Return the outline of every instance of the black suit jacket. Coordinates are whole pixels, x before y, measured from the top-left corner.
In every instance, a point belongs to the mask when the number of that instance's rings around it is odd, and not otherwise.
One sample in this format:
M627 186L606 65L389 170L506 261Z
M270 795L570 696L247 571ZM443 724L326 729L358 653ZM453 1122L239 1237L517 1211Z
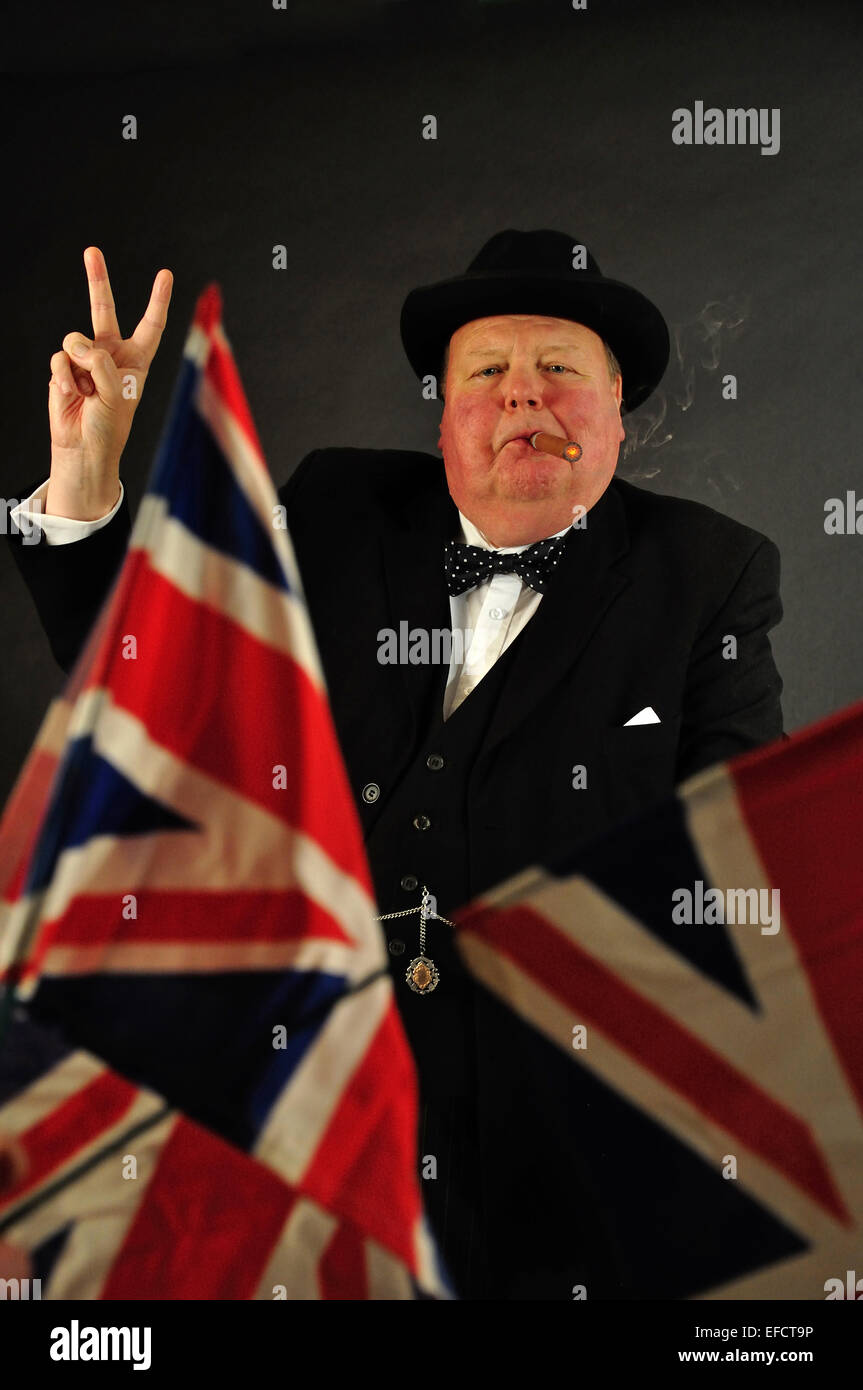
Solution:
M471 846L469 876L458 884L458 897L471 898L528 864L554 860L672 791L676 784L705 767L782 736L781 684L767 633L781 618L778 550L767 538L699 503L650 493L615 478L568 546L539 608L512 646L503 690L469 776L460 813ZM442 565L443 546L459 529L440 459L399 451L323 450L307 455L281 492L329 688L334 719L366 835L372 833L424 735L432 684L443 676L439 666L380 663L380 633L387 629L447 630L451 621ZM125 552L130 522L125 504L111 523L82 542L58 547L12 545L59 665L70 669ZM381 912L405 907L404 897L391 875L375 874ZM625 728L626 721L649 704L662 722ZM438 883L439 909L445 913L459 906ZM577 767L585 768L586 787L574 788ZM362 798L368 785L381 789L375 801Z
M489 807L502 788L516 802L521 789L535 785L537 765L548 771L549 821L589 833L602 821L621 819L648 789L654 797L700 769L782 736L781 682L766 634L781 620L778 549L767 537L696 502L651 493L616 478L586 520L592 547L571 546L537 612L518 639L519 654L483 754L506 766L499 784L491 765L474 790L476 801ZM377 632L408 619L412 628L449 628L449 607L442 570L442 547L459 529L440 460L418 452L347 450L313 451L280 489L326 674L336 725L356 792L378 773L384 790L406 761L430 669L420 665L390 666L379 663ZM69 671L124 555L130 524L126 502L112 523L78 544L26 546L12 536L13 551L59 665ZM603 794L577 801L568 774L577 753L596 769ZM662 722L621 731L625 721L649 703ZM736 658L724 655L728 635L737 639Z
M615 478L579 533L574 531L539 608L505 655L499 695L463 783L452 789L453 807L470 850L457 895L469 899L529 864L567 857L602 831L670 793L677 782L718 761L782 736L781 685L766 634L781 618L778 551L770 540L698 503L652 494ZM419 453L325 450L308 455L281 492L325 671L333 713L365 833L371 837L423 748L445 673L435 666L380 663L383 630L448 630L450 617L442 564L443 546L459 529L440 460ZM492 1269L477 1276L477 1246L485 1248L487 1233L446 1251L461 1285L503 1297L567 1297L574 1281L617 1297L626 1282L589 1198L590 1175L577 1179L571 1154L556 1181L543 1182L554 1125L548 1096L526 1132L524 1118L537 1079L521 1067L496 1006L481 998L467 1030L476 1032L470 1085L464 1083L462 1022L444 998L419 999L406 989L403 956L394 960L396 992L419 1065L426 1125L421 1152L462 1152L431 1197L432 1212L470 1224L478 1185L467 1169L481 1167L485 1214L519 1209L519 1235L487 1246ZM61 547L15 545L15 554L60 665L71 666L125 550L130 520L125 506L111 524L84 541ZM381 913L413 904L400 888L398 868L381 853L371 859ZM625 728L625 722L649 704L662 722ZM444 864L435 891L447 916L459 903L449 899ZM543 1232L555 1225L566 1235L550 1256ZM442 952L447 978L455 987L456 959L449 945ZM587 786L574 788L574 768L585 768ZM402 922L387 928L388 940L407 935ZM480 1118L468 1142L462 1131L473 1113ZM465 985L457 1007L473 1010ZM362 796L369 785L381 790L373 801Z
M670 790L695 771L782 736L781 688L767 633L781 618L778 551L771 540L701 504L652 494L615 478L569 546L538 609L518 638L507 681L471 777L467 809L475 858L471 896L532 861L585 841ZM356 795L370 781L381 786L380 801L358 804L367 830L373 825L417 742L432 670L424 665L381 665L376 633L407 620L411 629L448 629L451 615L442 575L442 546L459 528L441 461L422 454L333 449L308 455L288 484L284 500L329 685L334 714ZM623 728L626 721L650 704L662 723ZM574 764L586 767L587 788L577 792L572 785ZM729 636L736 640L736 658L726 656Z

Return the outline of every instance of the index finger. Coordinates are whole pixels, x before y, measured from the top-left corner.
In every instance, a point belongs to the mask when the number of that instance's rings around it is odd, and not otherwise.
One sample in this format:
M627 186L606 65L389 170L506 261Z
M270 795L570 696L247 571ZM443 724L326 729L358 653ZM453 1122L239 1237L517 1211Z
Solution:
M172 291L173 277L171 271L163 268L156 275L148 305L132 336L132 341L144 360L144 365L148 366L158 347L167 319L167 313Z
M88 247L84 253L85 268L87 273L94 338L121 338L111 287L104 255L98 247Z

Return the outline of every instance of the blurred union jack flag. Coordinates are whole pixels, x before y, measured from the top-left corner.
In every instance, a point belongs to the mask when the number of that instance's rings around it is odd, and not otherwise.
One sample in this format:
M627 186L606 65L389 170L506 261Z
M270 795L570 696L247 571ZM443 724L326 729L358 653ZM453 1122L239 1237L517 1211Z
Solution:
M5 1252L28 1252L27 1272L10 1296L66 1300L401 1299L412 1296L413 1283L407 1263L370 1236L368 1227L326 1208L261 1162L182 1115L153 1092L133 1084L88 1053L66 1048L53 1030L17 1016L7 1037L0 1079L0 1129L16 1172L0 1195L0 1264Z
M458 914L460 950L491 1000L503 1001L499 1039L511 1052L510 1084L531 1086L531 1146L556 1158L547 1207L534 1206L537 1264L570 1272L588 1298L820 1299L861 1267L863 1207L863 857L860 852L863 704L794 737L698 775L658 810L615 831L569 864L525 873ZM579 1264L574 1237L579 1205L567 1206L569 1180L590 1194L607 1259L601 1268ZM717 889L726 907L718 921L673 920L682 888L697 898ZM777 919L753 918L754 895L779 890Z
M10 1134L30 1133L30 1169L42 1181L72 1164L74 1127L31 1132L28 1106L43 1114L46 1095L86 1115L89 1091L74 1088L88 1069L127 1103L121 1123L163 1096L171 1114L146 1140L160 1154L152 1182L179 1184L178 1165L200 1154L218 1171L243 1173L235 1210L238 1242L257 1219L254 1194L268 1187L279 1194L266 1231L274 1249L284 1238L286 1197L328 1214L319 1294L337 1287L342 1297L372 1297L384 1264L390 1271L388 1298L441 1289L422 1213L415 1165L416 1089L413 1066L394 1003L360 832L333 727L295 560L221 321L220 292L211 286L198 302L166 431L120 573L65 691L49 712L0 824L0 973L14 1038L24 1004L32 1027L51 1026L74 1055L20 1084L0 1116ZM240 1292L189 1293L182 1279L162 1297L254 1297L253 1269ZM121 1267L88 1287L91 1296L131 1280ZM182 1203L172 1205L165 1238L181 1238ZM309 1297L308 1269L287 1296ZM43 1154L35 1138L49 1130L54 1136Z

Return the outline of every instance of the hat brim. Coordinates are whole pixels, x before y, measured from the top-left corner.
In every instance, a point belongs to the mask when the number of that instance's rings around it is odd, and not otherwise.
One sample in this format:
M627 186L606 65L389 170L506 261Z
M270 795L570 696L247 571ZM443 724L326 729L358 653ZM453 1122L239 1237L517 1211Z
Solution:
M534 314L567 319L589 327L607 342L620 364L623 381L623 402L629 412L646 400L661 380L668 362L670 347L668 329L661 313L642 293L621 282L583 272L564 280L558 272L498 273L486 276L466 275L413 290L407 296L401 312L401 336L407 357L417 376L438 375L448 342L456 330L474 319L507 314Z

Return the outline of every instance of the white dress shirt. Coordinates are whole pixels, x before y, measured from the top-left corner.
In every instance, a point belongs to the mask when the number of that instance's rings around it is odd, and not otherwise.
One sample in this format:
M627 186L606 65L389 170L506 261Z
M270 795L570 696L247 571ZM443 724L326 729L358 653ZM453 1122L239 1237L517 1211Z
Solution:
M449 674L445 691L443 713L446 720L479 683L537 610L542 596L525 584L517 574L494 574L491 579L459 595L450 597L451 628L453 636ZM80 521L32 510L34 499L43 506L49 484L47 480L9 513L25 534L30 522L40 528L47 545L62 545L82 539L109 523L119 509L125 492L121 481L118 501L105 516L93 521ZM494 547L470 520L459 511L462 541L486 550L498 549L502 553L520 553L528 546ZM569 527L553 534L562 537Z
M494 574L491 579L459 595L449 597L453 638L450 670L444 698L444 719L448 718L478 684L535 613L543 595L528 587L517 574ZM494 547L470 520L459 511L463 541L479 548L513 554L526 550L528 546ZM562 537L570 527L553 534Z
M9 516L15 521L22 533L26 535L31 522L42 531L43 541L49 545L62 545L82 539L109 523L119 510L124 494L123 485L120 481L120 494L113 508L103 517L93 521L81 521L44 513L44 504L50 480L46 480L11 511ZM34 501L38 502L41 510L32 510Z

